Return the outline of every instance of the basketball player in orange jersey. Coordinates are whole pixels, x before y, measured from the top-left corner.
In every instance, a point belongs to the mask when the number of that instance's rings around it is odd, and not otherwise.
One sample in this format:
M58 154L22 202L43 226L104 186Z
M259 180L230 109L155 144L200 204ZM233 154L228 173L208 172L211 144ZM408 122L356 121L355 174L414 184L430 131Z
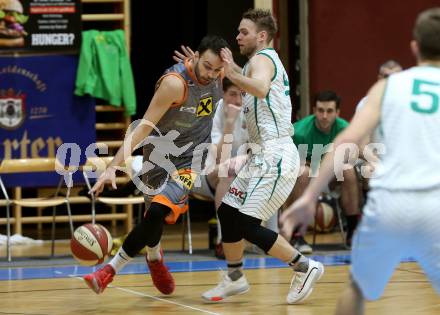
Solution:
M335 155L339 148L346 148L354 143L358 145L380 125L381 139L387 151L382 155L370 181L370 189L361 221L353 238L352 253L351 281L341 297L337 306L336 315L359 315L364 313L365 300L375 300L379 299L398 264L403 258L412 257L416 259L440 295L440 171L438 167L440 140L440 7L424 11L418 15L413 32L414 39L411 43L411 49L418 62L417 66L391 75L373 85L368 94L365 105L357 112L349 126L336 138L334 145L336 149L325 157L318 177L313 179L301 197L282 214L283 234L288 238L297 227L299 234L304 234L314 214L317 198L335 173L341 173L343 163L335 163L336 159L347 156L345 149L339 150L340 156ZM411 299L417 294L414 288Z
M145 246L147 250L146 258L153 282L157 289L164 294L171 294L175 288L174 280L165 264L160 244L164 223L175 223L178 217L188 209L187 195L204 163L210 138L215 107L222 95L221 76L224 64L220 55L221 49L228 46L225 40L216 36L206 36L202 40L193 59L188 59L167 69L156 85L156 91L142 120L125 139L123 144L106 170L99 178L90 192L99 195L106 183L111 183L115 189L115 173L117 168L139 145L143 145L144 153L143 177L141 183L137 182L136 186L144 192L147 209L142 221L129 233L122 246L112 260L101 269L84 277L85 282L97 294L102 293L116 274Z

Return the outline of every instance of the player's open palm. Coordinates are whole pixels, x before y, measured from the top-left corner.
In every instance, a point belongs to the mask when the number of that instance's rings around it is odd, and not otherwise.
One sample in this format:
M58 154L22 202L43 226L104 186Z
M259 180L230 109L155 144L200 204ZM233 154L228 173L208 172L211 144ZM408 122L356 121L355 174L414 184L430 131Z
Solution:
M117 188L116 183L116 169L112 167L108 167L105 171L105 172L101 174L94 186L91 188L90 192L91 194L95 194L96 197L102 192L104 188L106 183L111 183L112 187L115 189Z
M316 206L316 201L308 199L303 196L298 199L283 212L280 218L280 221L282 225L281 233L286 239L290 240L294 232L296 236L303 235L306 233L308 225L312 220L315 212Z

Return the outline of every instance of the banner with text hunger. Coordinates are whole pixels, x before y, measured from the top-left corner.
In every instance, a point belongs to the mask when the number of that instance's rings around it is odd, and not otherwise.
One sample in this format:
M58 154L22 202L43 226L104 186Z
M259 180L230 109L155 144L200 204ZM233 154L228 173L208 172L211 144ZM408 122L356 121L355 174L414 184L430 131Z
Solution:
M64 55L62 56L6 57L0 57L0 159L34 158L41 157L55 157L58 147L65 143L76 143L80 150L74 157L79 159L81 164L85 162L85 151L88 146L96 141L95 120L95 102L93 98L76 96L73 94L78 61L77 55ZM34 174L8 175L5 181L8 187L19 186L28 187L53 185L57 183L59 174Z
M0 0L0 53L9 53L13 51L79 51L81 43L81 32L82 28L81 17L81 0Z

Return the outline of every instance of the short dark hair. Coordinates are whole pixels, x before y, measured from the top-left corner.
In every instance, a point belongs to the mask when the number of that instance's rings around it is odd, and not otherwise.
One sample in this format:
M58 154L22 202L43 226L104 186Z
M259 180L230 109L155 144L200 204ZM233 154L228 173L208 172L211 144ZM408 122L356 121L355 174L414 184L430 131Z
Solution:
M265 30L268 34L268 43L274 38L277 31L277 24L275 19L269 10L259 9L250 9L242 15L242 19L249 19L257 25L257 30L260 31Z
M229 46L226 40L216 35L205 35L207 36L203 37L198 47L197 51L198 51L201 56L205 51L210 50L216 54L219 55L222 48L228 47L229 49Z
M440 7L424 10L418 16L413 30L413 34L414 38L418 44L421 58L427 60L440 60Z
M379 68L379 74L382 74L385 69L389 69L398 68L396 67L401 68L403 67L396 61L391 59L383 63Z
M230 80L228 78L224 77L222 83L223 88L223 92L225 92L232 86L236 86L236 84L235 84Z
M318 101L321 102L327 102L334 101L336 104L336 109L339 109L340 107L341 98L335 92L331 90L324 90L326 91L321 91L316 94L315 96L315 100L314 107L315 107Z

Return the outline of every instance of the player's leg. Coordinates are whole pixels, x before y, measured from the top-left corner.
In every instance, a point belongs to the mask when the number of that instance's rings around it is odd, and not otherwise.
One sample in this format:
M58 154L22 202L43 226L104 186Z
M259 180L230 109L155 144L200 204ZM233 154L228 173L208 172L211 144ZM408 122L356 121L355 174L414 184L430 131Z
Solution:
M246 200L240 210L240 225L243 231L244 238L250 242L256 245L269 254L285 262L295 271L292 281L291 287L287 296L287 302L291 304L297 303L305 299L312 292L314 284L322 275L324 271L323 265L304 256L291 245L284 238L273 231L261 226L262 220L267 221L281 206L290 194L295 183L296 177L290 175L295 174L294 171L283 174L282 169L295 170L295 160L288 161L285 159L286 164L278 163L279 171L275 171L275 176L271 176L274 171L268 173L264 176L256 178L251 178Z
M110 262L102 268L95 272L84 277L84 279L89 286L97 293L102 293L112 280L114 275L117 273L137 255L140 250L147 246L151 249L154 249L154 259L161 260L160 253L156 254L156 250L160 247L159 243L162 233L164 220L171 210L168 206L153 202L151 203L147 198L146 203L147 211L146 211L142 221L135 226L130 232L124 241L124 243Z
M285 262L292 268L295 273L292 280L291 287L287 296L287 303L292 304L299 303L308 297L312 292L314 284L320 279L324 272L324 267L321 263L305 257L280 235L269 229L261 226L262 220L240 213L238 217L243 233L244 238L248 241L256 245L268 254Z
M223 248L228 267L228 271L217 286L203 293L202 298L209 301L220 301L230 296L247 292L249 289L249 285L243 273L243 255L244 249L243 240L243 236L238 217L238 209L243 203L246 198L246 192L250 178L248 175L248 168L246 167L240 171L240 172L231 185L223 199L223 203L220 206L217 212L221 228Z
M408 203L395 198L395 193L384 190L371 190L368 196L368 200L363 210L363 217L353 237L351 256L351 275L365 300L376 300L380 298L395 269L411 247L412 241L414 237L408 230L414 223L410 215L417 207L413 207Z
M347 227L346 244L349 248L351 245L352 237L355 230L358 224L360 217L360 190L359 183L355 168L353 167L348 169L344 170L343 175L344 179L341 183L341 206L345 213L347 221Z
M249 285L245 276L243 273L243 256L244 248L240 224L238 217L238 209L232 207L224 203L222 203L218 211L218 216L221 223L223 247L228 269L226 274L224 274L222 279L218 285L202 294L202 298L208 301L217 302L231 296L244 293L249 290Z
M168 181L164 189L152 199L152 204L156 203L170 210L162 220L162 227L164 221L168 224L174 224L182 213L183 214L188 211L188 194L191 188L192 183L180 179L180 176L175 176L172 180ZM147 250L146 261L154 284L158 290L164 294L170 294L175 290L175 285L173 277L164 263L163 253L158 239L156 244L147 244ZM181 173L188 174L189 169L183 169L183 168L177 172ZM194 174L190 174L192 179Z
M413 211L413 224L414 228L412 249L408 256L415 257L436 291L440 296L440 224L438 206L438 198L440 191L437 189L425 192L416 192L411 195L415 195L411 199L415 200L418 206L416 209L418 211Z
M283 206L286 207L290 205L302 195L308 185L310 181L310 175L309 177L310 170L310 166L306 165L301 166L300 174L298 177L294 187L292 191ZM305 240L303 236L295 236L293 235L291 240L289 240L292 245L300 252L303 254L312 254L312 248ZM282 222L279 223L282 225Z
M219 176L219 171L220 167L221 166L217 165L214 171L207 178L210 185L215 185L215 194L215 207L217 211L221 204L223 198L229 190L229 186L230 187L237 174L245 164L247 159L247 155L239 155L223 163L223 166L227 168L227 172L221 172L220 174L225 176ZM224 256L224 253L222 243L222 238L220 221L217 215L217 229L218 231L216 249L216 256L219 257Z
M220 178L218 179L218 183L215 190L215 203L217 223L217 236L215 248L215 255L216 257L224 259L225 258L224 253L223 245L222 242L222 238L221 225L219 217L217 212L221 204L221 201L224 196L229 189L230 186L234 178L232 177L227 177L225 178Z
M364 307L365 301L361 291L355 281L352 278L349 283L341 295L338 301L336 308L335 315L364 315Z

